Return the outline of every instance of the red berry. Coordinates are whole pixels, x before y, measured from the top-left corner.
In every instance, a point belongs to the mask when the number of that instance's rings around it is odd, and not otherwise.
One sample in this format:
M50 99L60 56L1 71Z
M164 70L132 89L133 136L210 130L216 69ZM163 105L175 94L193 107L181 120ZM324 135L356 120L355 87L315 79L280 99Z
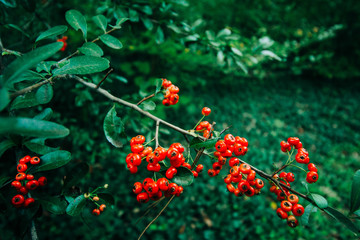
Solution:
M133 188L133 192L136 194L142 193L141 192L143 188L142 183L138 182L135 182Z
M255 187L258 189L260 189L264 187L264 182L260 179L255 179Z
M299 141L299 138L295 137L289 137L287 141L290 145L295 146L299 143L300 139Z
M164 98L162 102L163 105L166 106L170 106L170 100L168 98Z
M318 170L315 164L313 163L309 163L308 166L308 170L310 171L317 172Z
M141 192L143 193L139 193L137 196L137 201L140 203L147 203L149 200L149 195L145 192Z
M214 162L212 166L214 170L221 170L222 168L222 164L221 166L219 162Z
M281 203L281 208L286 212L287 212L291 211L293 206L289 201L285 200L284 199Z
M288 215L282 208L278 208L276 212L278 216L282 219L286 219L288 216Z
M139 153L143 151L144 150L144 146L141 144L135 144L131 146L131 151L134 153Z
M31 180L26 183L26 188L29 190L34 190L39 186L39 182L36 180Z
M256 176L256 172L254 170L250 170L250 172L249 172L247 177L247 181L251 181L255 180Z
M25 199L24 203L24 207L29 207L34 204L35 201L34 198L29 198Z
M281 148L285 148L286 149L290 147L290 143L289 143L286 141L281 141L280 144Z
M168 89L171 93L176 94L179 92L179 88L176 86L172 84L172 85L169 86Z
M291 228L296 228L294 227L298 226L298 221L295 216L291 215L289 217L288 215L287 222L288 226L293 227Z
M137 166L131 165L133 164L128 164L127 166L130 172L130 173L134 174L137 173L138 169Z
M138 135L132 139L134 139L134 144L143 144L145 141L145 137L142 135Z
M15 178L17 181L20 181L25 179L26 178L26 174L22 172L21 172L17 174Z
M254 188L250 186L249 188L245 193L246 196L250 197L254 195L255 193L255 189Z
M22 186L20 181L14 181L10 184L15 188L18 189Z
M213 177L217 175L215 170L213 169L209 169L208 171L208 175L211 177Z
M169 148L167 152L167 157L171 160L176 160L179 156L180 153L179 152L176 148Z
M189 168L187 169L191 170L191 165L189 163L185 162L181 165L184 167Z
M289 172L290 173L287 173L286 177L286 181L290 182L294 182L295 180L295 175L293 173Z
M198 166L197 164L196 171L196 172L200 173L203 169L205 167L201 164L199 164Z
M17 165L17 171L20 172L25 172L27 169L28 168L26 164L21 164L21 163Z
M299 143L295 145L295 148L298 149L302 148L303 144L299 141Z
M215 145L216 150L221 153L226 151L227 149L227 147L225 141L221 140L219 140Z
M169 185L169 189L168 190L170 194L175 195L178 190L178 185L175 183L170 183Z
M19 189L17 189L19 193L24 194L22 195L26 195L28 193L28 189L25 187L24 186L20 187Z
M231 145L235 144L235 137L231 134L227 134L226 136L225 134L224 140L226 145Z
M153 172L159 172L161 169L161 165L158 163L150 164L150 162L147 166L147 170Z
M12 203L15 207L19 207L22 206L25 200L23 195L17 194L19 195L15 195L12 199Z
M202 110L202 115L207 116L211 113L211 109L207 107L204 107Z
M34 178L35 177L31 174L27 174L26 176L26 180L33 180Z
M143 181L143 186L148 185L146 184L151 183L155 181L151 178L145 178Z
M279 175L280 178L285 179L286 179L287 175L287 173L285 172L281 172Z
M244 174L246 174L250 173L251 169L251 167L247 164L243 163L238 167L240 167L240 171Z
M47 178L43 176L38 179L39 186L45 186L47 183Z
M95 216L99 216L101 212L100 211L99 209L93 209L92 214Z
M35 165L39 164L40 162L40 158L36 156L34 158L33 156L30 160L30 164Z
M100 211L103 212L105 210L106 206L105 204L101 204L99 208Z
M290 194L287 198L290 203L294 205L298 203L299 199L297 195L293 194Z
M230 167L236 166L240 164L240 162L238 158L234 157L230 159L229 162Z
M150 182L145 185L144 186L145 191L150 194L156 194L159 190L159 188L156 182Z
M169 182L166 178L161 178L157 180L157 185L158 185L160 190L162 191L166 191L168 190Z
M197 172L194 170L192 170L192 173L195 179L196 178L198 177L198 172Z
M171 166L166 172L165 176L167 177L165 178L172 179L177 173L177 169L175 167Z
M227 183L227 190L232 193L234 192L235 188L230 182L228 185Z
M303 206L299 204L295 204L294 206L293 204L292 213L296 216L300 216L304 214L304 208Z
M229 174L224 178L224 182L227 184L230 184L232 182L232 178L231 174Z
M238 189L243 193L244 193L249 190L250 187L249 183L245 180L241 180L238 184Z
M306 181L309 183L313 183L317 181L318 180L318 176L317 172L311 171L307 173Z

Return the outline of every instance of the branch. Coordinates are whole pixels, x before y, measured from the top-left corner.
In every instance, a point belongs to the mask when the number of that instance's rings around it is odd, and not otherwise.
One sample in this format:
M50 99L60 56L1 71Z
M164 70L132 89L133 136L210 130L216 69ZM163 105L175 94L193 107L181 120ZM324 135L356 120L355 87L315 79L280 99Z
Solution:
M137 106L141 104L143 102L155 96L155 93L152 94L146 97L141 100L136 104Z
M155 141L156 145L155 143L155 149L159 146L159 142L158 137L159 133L158 135L159 131L159 127L160 123L159 121L156 121L156 126L155 137Z
M96 88L99 88L100 86L103 82L114 69L112 67L103 78L96 86Z
M140 108L136 105L114 96L104 89L99 87L100 88L96 88L96 85L85 81L81 78L77 76L73 75L59 75L58 77L69 79L73 79L79 82L85 86L98 92L105 96L107 98L115 102L116 102L133 109L138 112L160 123L181 133L195 137L197 137L203 140L205 139L205 138L194 133L183 129L163 120Z
M52 77L43 81L28 87L20 90L11 94L10 97L10 99L12 99L20 95L22 95L26 93L30 92L48 83L51 83L53 79Z

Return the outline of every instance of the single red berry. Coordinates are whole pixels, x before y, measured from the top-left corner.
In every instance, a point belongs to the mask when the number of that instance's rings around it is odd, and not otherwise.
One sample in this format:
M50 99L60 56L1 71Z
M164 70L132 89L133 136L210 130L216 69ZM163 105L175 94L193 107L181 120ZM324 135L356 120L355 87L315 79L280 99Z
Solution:
M254 188L250 186L248 190L244 193L246 196L251 197L255 194L255 189Z
M293 194L290 194L287 198L290 203L294 205L298 203L299 199L297 195Z
M278 216L282 219L286 219L288 216L287 212L285 212L282 208L278 208L276 212Z
M95 216L99 216L101 212L99 209L93 209L92 214Z
M232 193L234 192L235 188L230 182L228 185L227 183L227 190Z
M221 152L221 156L224 157L231 157L232 155L232 153L230 149L228 149L223 152Z
M241 181L242 179L242 175L240 174L237 176L232 176L231 181L235 183L237 183Z
M133 192L136 194L142 193L141 192L143 188L142 183L138 182L135 182L133 188Z
M178 185L175 183L170 183L169 185L169 189L167 190L171 193L169 194L175 195L178 190Z
M164 98L162 102L163 105L166 106L170 106L170 100L168 98Z
M234 192L233 192L235 196L237 196L238 197L243 195L241 191L237 188L235 188Z
M147 203L149 200L149 195L145 192L141 192L143 193L139 193L137 196L137 201L140 203Z
M29 190L35 190L39 185L38 181L36 180L31 180L26 183L26 188Z
M141 144L135 144L131 146L131 151L134 153L139 153L143 151L144 150L144 146Z
M151 178L145 178L143 181L143 186L148 185L146 184L151 183L155 181Z
M281 141L280 144L281 148L286 148L286 149L290 147L290 143L289 143L286 141Z
M177 173L177 169L175 167L171 166L166 172L165 176L167 177L165 178L172 179Z
M255 187L258 189L260 189L264 187L264 182L260 179L255 179Z
M290 182L294 182L295 180L295 176L292 172L288 172L290 173L287 173L286 177L286 181Z
M250 187L250 186L249 182L245 180L241 180L238 184L238 189L243 193L245 193Z
M238 166L233 166L232 168L231 166L230 173L232 177L236 177L239 176L240 172L240 167Z
M246 174L250 173L251 169L251 168L248 164L242 163L241 165L240 163L240 167L239 165L241 173Z
M313 163L309 163L308 166L308 170L310 171L317 172L318 170L315 164Z
M222 169L222 165L219 164L219 162L214 162L212 166L214 170L221 170Z
M182 186L178 186L177 191L175 195L178 197L182 194L184 189L183 188Z
M38 179L39 186L45 186L47 183L47 178L43 176Z
M200 164L196 166L196 172L200 173L203 169L205 167L201 164Z
M221 140L219 140L215 145L216 150L221 153L226 151L227 149L227 147L225 141Z
M192 173L195 179L196 178L198 177L198 172L197 172L194 170L192 170Z
M235 144L235 137L231 134L227 134L226 136L225 134L224 140L226 145L231 145Z
M133 164L128 164L127 166L130 172L130 173L134 174L137 173L138 169L137 166L131 165Z
M179 88L176 86L172 84L172 85L169 86L168 89L171 93L176 94L179 92Z
M26 176L26 180L33 180L34 178L35 177L31 174L27 174Z
M256 172L254 170L250 170L250 171L247 176L247 181L251 181L255 180L256 176Z
M224 178L224 182L227 184L230 184L232 182L232 178L231 174L229 174Z
M103 212L105 210L106 206L105 204L101 204L99 208L100 211Z
M281 208L286 212L287 212L291 211L293 206L289 201L285 200L284 199L281 203Z
M287 219L287 222L288 226L293 227L291 228L296 228L294 227L298 226L298 221L295 216L291 215L289 215Z
M287 140L288 143L293 146L296 146L299 142L300 141L299 138L295 137L289 137Z
M230 159L229 162L230 167L237 166L241 163L240 162L238 158L234 157Z
M12 187L13 187L17 189L18 189L22 186L20 181L14 181L11 183Z
M313 171L311 171L307 173L306 181L309 183L313 183L317 181L318 179L318 173Z
M12 199L12 203L15 207L19 207L22 206L25 200L24 196L19 194L17 195L15 195Z
M158 185L160 190L162 191L166 191L168 190L169 182L166 178L161 178L157 180L157 185Z
M208 175L211 177L213 177L217 175L215 170L213 169L209 169L208 171Z
M20 187L19 189L17 189L19 193L24 194L22 195L26 195L28 193L28 189L25 187L24 186Z
M148 183L145 185L144 186L145 191L149 194L154 194L158 192L159 190L159 188L156 182L151 182L149 183Z
M159 172L161 169L161 165L158 163L150 164L150 162L147 166L147 170L153 172Z
M40 162L40 158L36 156L34 158L33 156L30 160L30 164L35 165L39 164Z
M134 143L137 144L143 144L145 141L145 137L142 135L136 135L138 136L134 137Z
M184 167L189 168L187 169L191 170L191 164L190 164L186 162L185 162L181 165Z
M26 178L26 174L22 172L21 172L17 174L15 178L17 181L20 181L25 179Z
M170 160L174 160L178 158L180 153L179 152L176 148L169 148L167 152L167 156Z
M207 116L211 113L211 109L207 107L204 107L202 110L202 115Z
M285 172L281 172L279 175L280 178L285 179L286 179L287 175L287 173Z
M160 79L162 80L162 86L165 90L166 89L170 86L172 85L171 81L168 80L164 78Z
M295 160L299 163L304 164L308 164L310 160L309 157L305 154L301 152L298 152L295 156Z
M226 164L226 158L222 156L221 155L218 159L218 163L223 166L224 165Z
M17 165L17 171L20 172L25 172L27 169L28 168L26 164L21 164L21 163Z
M97 196L95 196L91 199L94 201L99 201L101 199Z
M295 149L299 149L303 147L303 145L299 140L298 144L295 145Z
M248 143L247 139L242 137L236 136L235 138L235 142L241 144L243 146L248 147Z
M35 199L33 198L29 198L25 199L24 203L24 207L30 207L35 203Z
M148 156L149 154L153 152L153 149L149 146L145 148L140 154L141 158Z
M294 206L293 204L292 213L296 216L302 216L304 213L304 208L303 206L299 204L295 204Z

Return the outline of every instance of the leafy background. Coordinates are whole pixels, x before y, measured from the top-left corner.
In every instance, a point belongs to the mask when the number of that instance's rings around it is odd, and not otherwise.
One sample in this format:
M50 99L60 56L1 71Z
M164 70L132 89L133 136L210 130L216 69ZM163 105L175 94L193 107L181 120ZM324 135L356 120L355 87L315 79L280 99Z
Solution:
M10 1L0 0L1 41L4 48L26 53L38 45L53 42L56 37L36 41L41 33L51 27L67 24L64 13L73 8L85 15L87 23L87 40L94 39L104 32L91 17L102 13L111 25L115 25L118 18L129 18L118 31L111 33L123 44L121 49L108 49L104 43L98 43L114 70L102 86L113 94L133 102L154 91L156 78L166 77L180 88L180 102L169 109L161 105L161 98L155 101L158 105L152 113L186 129L191 129L201 116L202 105L213 109L208 121L216 121L217 131L231 125L230 133L248 138L250 150L244 159L269 173L287 157L280 152L279 142L290 136L298 136L309 151L311 160L319 166L319 182L309 186L311 191L325 196L330 205L345 213L350 206L351 183L353 175L360 166L360 141L359 46L360 39L359 2L334 0L330 2L298 1L207 1L159 1L90 1ZM138 219L147 211L147 206L139 205L131 191L133 183L149 175L144 169L132 176L126 169L124 158L130 150L127 140L140 133L149 139L154 136L155 124L137 113L122 106L115 107L124 124L123 148L115 148L107 141L102 129L105 116L114 104L73 81L61 80L54 83L52 100L29 108L12 109L11 115L26 117L33 117L48 107L53 110L52 120L67 127L71 134L64 138L46 140L47 145L71 152L73 160L64 167L44 173L49 180L49 186L38 193L43 196L58 196L64 184L63 177L84 163L90 164L89 173L69 191L80 194L108 182L110 192L117 201L111 209L98 217L91 216L92 205L85 207L82 216L54 215L45 210L37 213L36 223L40 239L89 238L109 239L136 238L165 203L161 203L144 218ZM238 238L278 239L353 238L352 233L319 211L310 216L309 225L291 229L275 215L275 200L265 188L262 195L251 198L237 198L226 192L221 177L211 179L204 173L190 186L186 187L182 196L174 200L163 215L150 227L144 238L149 239L199 239ZM1 195L1 210L4 215L0 219L3 239L10 239L26 225L33 212L21 212L23 221L19 222L19 213L9 207L11 190L6 187ZM16 174L14 162L22 155L30 152L18 136L12 136L17 145L3 154L0 162L1 176L12 176ZM58 60L77 50L84 42L84 34L69 27L64 35L68 36L68 47L64 53L58 53L53 57ZM178 141L185 143L182 135L160 126L161 145L166 146ZM16 58L4 50L1 60L1 72ZM96 84L103 78L104 73L84 76ZM209 168L212 160L202 156L201 161ZM301 191L306 190L300 183L294 186ZM301 179L300 172L294 169L296 176ZM26 86L22 84L15 86L20 89ZM3 111L0 116L10 115Z

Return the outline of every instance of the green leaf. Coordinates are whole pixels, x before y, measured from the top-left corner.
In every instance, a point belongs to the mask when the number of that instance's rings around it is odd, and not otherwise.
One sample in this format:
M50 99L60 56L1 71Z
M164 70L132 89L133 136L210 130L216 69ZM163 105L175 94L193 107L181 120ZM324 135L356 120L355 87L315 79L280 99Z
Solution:
M128 18L119 18L116 23L116 26L120 26L120 25L130 19Z
M317 211L317 209L314 205L310 204L305 207L304 213L301 217L301 221L304 226L308 225L309 218L311 213Z
M76 10L70 10L66 12L65 16L66 20L69 24L69 25L73 27L76 31L80 29L83 33L84 38L86 41L87 37L87 25L85 17L78 11Z
M325 207L327 208L323 209L325 212L338 221L342 223L350 230L355 234L358 235L359 233L359 228L348 218L343 214L335 209L330 207Z
M50 84L46 84L42 86L37 90L37 91L35 95L36 99L39 104L45 104L50 102L53 96L53 89L51 85Z
M103 127L105 135L108 141L114 146L120 149L123 145L121 141L121 134L123 134L124 130L124 126L121 120L121 118L116 116L116 113L115 104L109 111L105 117Z
M146 28L147 29L151 31L153 28L153 24L151 20L149 18L145 17L141 17L141 19L143 23Z
M111 35L107 34L103 34L105 35L100 36L100 40L109 47L115 49L121 49L123 46L121 42L116 38Z
M162 29L160 26L157 28L155 40L157 44L160 44L164 42L164 34Z
M68 27L64 25L59 25L61 26L56 26L47 30L47 31L42 32L36 40L35 42L37 42L44 39L53 37L61 34L67 31Z
M1 178L0 176L0 188L3 187L4 184L10 180L11 180L11 177L6 176L2 176Z
M96 25L100 28L105 32L106 32L107 22L107 20L105 16L101 15L96 15L98 16L95 16L92 18Z
M43 198L39 199L39 201L43 208L49 212L56 215L64 214L66 211L67 206L67 202L59 197L46 197L48 198Z
M43 155L60 149L58 148L53 148L45 145L45 138L34 138L36 139L32 139L24 143L24 144L27 148L33 152L34 152L40 155Z
M9 104L10 100L8 92L5 88L1 88L0 91L0 111L1 111Z
M100 72L105 70L110 67L109 66L109 62L107 59L98 57L90 56L78 56L80 57L75 57L70 59L68 64L67 64L60 68L54 70L53 73L56 77L56 75L67 74L88 74Z
M8 7L15 8L16 6L17 5L15 0L0 0L0 2L4 4L4 5Z
M110 205L114 205L115 203L115 198L113 197L114 196L108 193L98 193L97 196L101 199L103 200Z
M231 51L238 56L241 56L239 57L243 56L243 55L240 50L236 49L238 48L231 47Z
M160 92L162 88L162 79L156 79L155 85L156 87L156 89L154 93L156 94Z
M40 62L48 58L53 55L58 51L60 50L64 43L60 42L56 42L56 43L49 44L38 48L30 52L25 54L14 61L5 69L4 74L4 82L6 86L8 86L19 77L27 70L35 66Z
M28 108L39 105L39 103L36 98L35 93L36 92L30 92L23 95L21 95L15 98L10 107L10 110L20 109L24 108Z
M360 217L360 210L358 210L354 212L354 214Z
M352 185L351 195L350 204L350 213L354 212L355 210L359 209L360 205L360 170L357 170L354 175Z
M248 70L245 65L241 62L239 61L235 61L236 64L243 70L245 74L248 74Z
M71 171L67 174L66 173L66 178L64 181L63 190L67 189L75 185L76 184L88 173L89 169L89 165L86 163L85 162L81 162L74 166Z
M322 209L326 208L328 205L328 203L326 199L322 196L318 194L311 193L311 195L314 201L319 208Z
M67 164L71 159L71 153L67 151L61 150L56 150L58 151L51 152L39 158L41 159L40 163L33 172L35 173L37 172L46 171L59 168Z
M47 108L45 109L39 114L34 117L34 119L43 120L50 120L53 113L52 109L51 108Z
M137 11L132 9L129 9L129 17L130 21L134 22L138 22L139 20L139 15Z
M84 43L82 47L79 48L79 51L84 54L90 56L101 57L103 54L103 50L96 44L92 42L86 42L88 43Z
M190 143L190 147L193 148L198 149L202 148L209 149L215 148L215 145L217 141L217 139L213 139L205 141L205 142L202 140L198 138L194 138Z
M261 53L264 57L265 56L272 58L276 60L281 61L281 58L274 53L268 50L262 50Z
M45 74L42 74L34 71L28 70L24 71L19 77L7 85L8 89L13 88L13 85L16 83L23 82L27 82L25 83L30 84L38 82L40 80L44 79Z
M67 136L69 134L69 130L63 126L52 122L46 121L27 118L0 117L0 134L18 134L26 136L40 137L47 138L58 138Z
M6 140L5 140L1 142L0 143L0 157L2 156L4 152L12 147L16 146L16 144L12 141L8 139Z
M152 101L145 101L141 103L139 107L146 111L150 111L155 110L156 106L156 104Z
M175 183L181 186L187 186L192 184L194 179L193 173L188 168L184 167L180 166L182 167L177 168L177 174L170 180ZM165 171L164 171L162 173L165 177Z
M54 61L43 61L41 62L37 65L36 70L38 72L44 71L48 73L52 72L51 71L51 67L58 62Z
M73 216L78 216L82 211L86 203L86 197L85 199L84 195L80 195L73 200L75 201L69 202L71 203L67 206L66 211L67 214Z

